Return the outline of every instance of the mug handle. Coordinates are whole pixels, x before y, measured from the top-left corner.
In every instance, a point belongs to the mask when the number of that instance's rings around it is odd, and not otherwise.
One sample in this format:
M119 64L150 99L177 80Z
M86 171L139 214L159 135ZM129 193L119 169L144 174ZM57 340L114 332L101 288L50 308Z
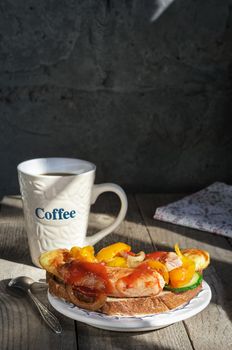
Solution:
M105 228L101 230L92 236L86 238L86 243L89 245L94 245L99 241L110 233L118 227L121 223L125 217L127 211L128 205L127 198L125 193L123 189L119 186L115 184L111 183L103 183L105 184L101 184L93 185L91 204L94 204L99 195L105 192L112 192L118 195L119 198L121 202L121 207L118 215L114 222Z

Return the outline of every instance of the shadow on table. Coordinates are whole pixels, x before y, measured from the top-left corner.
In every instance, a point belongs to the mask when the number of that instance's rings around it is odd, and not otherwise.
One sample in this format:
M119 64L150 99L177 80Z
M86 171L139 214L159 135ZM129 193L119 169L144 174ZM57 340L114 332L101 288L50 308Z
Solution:
M1 350L16 349L63 349L77 349L75 326L74 321L57 312L49 303L47 297L47 291L41 289L33 290L33 292L41 302L45 304L49 309L59 320L63 329L62 335L58 335L53 332L42 319L36 307L28 296L18 290L14 291L6 287L11 279L6 279L1 281L0 282L0 296L2 321L1 328Z
M78 343L80 349L88 349L88 344L92 350L91 343L94 338L95 345L97 343L97 349L101 349L105 348L125 350L132 349L152 349L173 350L173 340L170 340L172 333L175 333L175 329L176 325L172 325L172 330L170 329L168 333L162 331L170 326L157 330L146 331L140 332L121 332L109 331L100 329L80 323L81 322L76 322L77 325ZM170 346L165 346L164 343L168 343L169 341L171 342ZM186 344L187 339L182 342ZM185 335L187 338L187 334L182 334ZM177 329L177 334L179 333Z

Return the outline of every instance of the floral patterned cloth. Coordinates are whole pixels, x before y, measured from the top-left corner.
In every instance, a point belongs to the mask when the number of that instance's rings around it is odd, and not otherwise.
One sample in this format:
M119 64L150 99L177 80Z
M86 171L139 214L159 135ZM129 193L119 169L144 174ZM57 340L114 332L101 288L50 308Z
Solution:
M175 202L162 207L157 208L154 217L156 219L169 222L180 225L211 232L226 236L232 238L232 187L224 183L217 182L200 191Z

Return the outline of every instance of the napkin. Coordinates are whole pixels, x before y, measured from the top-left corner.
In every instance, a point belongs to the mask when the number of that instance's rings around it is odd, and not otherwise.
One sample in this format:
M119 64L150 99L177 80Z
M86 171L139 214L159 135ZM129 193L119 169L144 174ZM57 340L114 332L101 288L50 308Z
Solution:
M176 224L214 233L226 236L232 238L232 186L220 182L216 182L202 190L177 201L162 207L157 207L154 217L156 219L169 222Z

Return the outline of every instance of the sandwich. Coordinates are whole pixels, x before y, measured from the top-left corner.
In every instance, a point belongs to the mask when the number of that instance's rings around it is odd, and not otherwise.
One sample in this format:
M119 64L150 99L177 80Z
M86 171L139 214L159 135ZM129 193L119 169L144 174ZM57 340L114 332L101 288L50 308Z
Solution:
M155 314L169 311L187 303L199 293L202 288L203 270L209 265L210 259L209 253L203 250L193 249L180 250L177 243L173 252L157 251L148 254L144 252L134 253L128 244L118 242L101 249L96 255L93 246L78 247L74 246L70 249L57 249L43 253L40 257L40 264L46 271L46 277L50 294L63 299L83 309L100 312L107 315L126 316L138 316Z

